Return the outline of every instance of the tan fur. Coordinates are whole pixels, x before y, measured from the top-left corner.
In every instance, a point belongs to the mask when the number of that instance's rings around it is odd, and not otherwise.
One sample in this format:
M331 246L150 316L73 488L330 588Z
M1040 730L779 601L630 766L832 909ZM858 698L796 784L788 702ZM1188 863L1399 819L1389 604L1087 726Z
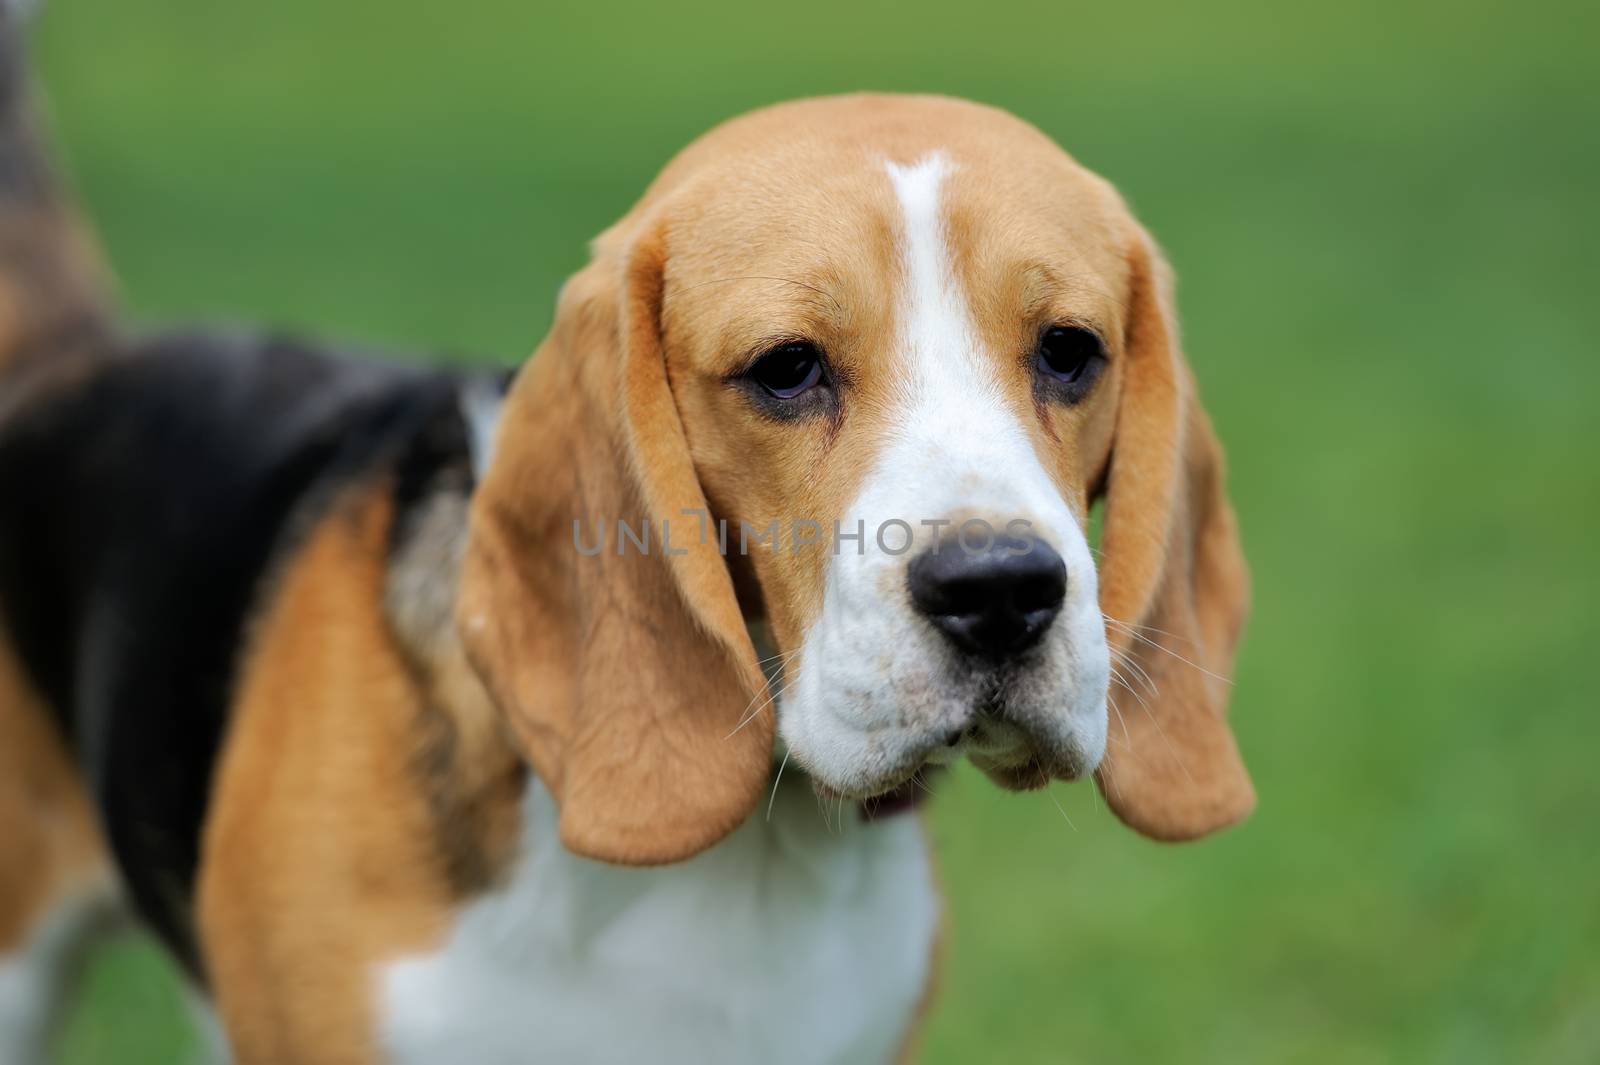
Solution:
M5 837L0 843L0 957L18 948L59 899L105 878L109 869L105 852L85 787L45 706L25 676L17 658L0 627L0 821Z
M444 713L459 740L445 770L450 793L480 796L454 832L465 833L491 872L505 860L516 829L521 774L496 730L472 710L486 706L474 685L463 691L460 672L434 663L421 676L383 618L389 519L388 495L379 487L350 496L320 524L284 574L251 642L205 833L198 902L204 959L240 1065L351 1063L373 1060L371 990L374 963L439 941L461 890L450 854L439 849L439 812L428 796L430 719Z

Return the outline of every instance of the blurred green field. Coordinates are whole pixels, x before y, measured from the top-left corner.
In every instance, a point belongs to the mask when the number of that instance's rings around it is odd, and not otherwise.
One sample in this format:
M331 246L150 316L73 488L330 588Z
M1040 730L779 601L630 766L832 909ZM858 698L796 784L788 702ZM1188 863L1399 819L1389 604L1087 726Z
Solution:
M36 43L70 169L105 239L137 318L272 322L354 340L514 361L543 335L557 285L675 148L720 118L780 98L858 88L937 90L1000 104L1032 120L1124 190L1177 265L1188 348L1231 460L1233 486L1258 590L1232 711L1262 799L1253 821L1204 845L1159 847L1121 828L1086 787L1056 790L1071 824L1044 795L1002 796L971 774L951 779L932 810L952 919L943 991L924 1045L924 1062L1592 1062L1600 1059L1600 710L1592 677L1600 506L1596 265L1600 168L1600 10L1591 4L1084 5L981 2L636 5L606 0L558 9L523 3L51 0ZM147 946L128 944L101 958L66 1039L65 1063L103 1065L180 1061L187 1038L170 971Z

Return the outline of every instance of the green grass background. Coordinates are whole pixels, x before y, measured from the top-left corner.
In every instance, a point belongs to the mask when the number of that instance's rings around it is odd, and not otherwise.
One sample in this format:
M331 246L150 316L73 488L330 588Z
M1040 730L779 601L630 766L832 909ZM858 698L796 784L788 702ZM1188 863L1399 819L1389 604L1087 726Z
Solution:
M1122 829L1086 787L1056 789L1071 825L1044 795L1006 796L961 773L945 786L931 814L951 913L946 977L925 1044L925 1062L1589 1062L1600 1060L1600 861L1594 528L1600 517L1596 262L1600 144L1593 3L1025 4L1012 0L674 4L277 0L53 0L41 20L37 46L67 158L139 319L271 322L354 340L512 360L532 349L548 323L556 286L677 146L721 118L779 98L864 87L945 91L992 102L1030 118L1125 191L1177 265L1188 348L1226 446L1257 594L1232 710L1262 801L1252 822L1199 846L1157 846ZM177 1061L188 1041L171 971L147 945L125 944L97 961L61 1059L76 1065Z

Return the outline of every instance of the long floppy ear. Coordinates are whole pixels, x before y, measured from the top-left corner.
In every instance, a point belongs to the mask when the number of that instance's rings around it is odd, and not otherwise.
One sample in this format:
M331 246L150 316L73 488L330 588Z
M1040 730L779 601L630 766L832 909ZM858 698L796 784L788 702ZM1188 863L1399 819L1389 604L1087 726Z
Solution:
M561 841L575 853L618 863L647 864L682 860L719 841L751 812L771 772L772 715L759 715L735 730L765 684L715 537L702 535L699 516L707 504L689 455L661 349L659 314L665 252L656 230L640 236L619 226L597 241L594 261L564 287L550 336L519 376L504 406L492 461L474 499L457 618L469 657L503 712L524 753L559 802ZM646 550L637 542L648 524Z
M1253 809L1256 797L1225 716L1235 650L1248 607L1248 575L1238 542L1235 517L1224 490L1222 454L1179 346L1168 269L1141 229L1130 254L1131 282L1126 358L1105 499L1100 588L1114 661L1131 691L1120 692L1106 757L1096 776L1109 804L1123 822L1151 837L1166 840L1193 839L1237 822Z

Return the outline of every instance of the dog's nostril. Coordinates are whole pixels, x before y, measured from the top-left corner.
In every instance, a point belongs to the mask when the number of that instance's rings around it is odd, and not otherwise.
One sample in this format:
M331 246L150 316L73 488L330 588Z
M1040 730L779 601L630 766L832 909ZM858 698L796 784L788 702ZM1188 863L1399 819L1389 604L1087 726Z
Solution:
M1038 641L1059 611L1066 592L1066 568L1058 553L1037 537L998 537L981 551L969 550L955 542L948 542L919 555L908 568L908 584L913 604L959 648L996 660L1021 652Z
M1017 609L1025 613L1037 610L1057 610L1061 604L1065 592L1064 567L1061 582L1048 579L1020 583L1014 590L1013 602Z

